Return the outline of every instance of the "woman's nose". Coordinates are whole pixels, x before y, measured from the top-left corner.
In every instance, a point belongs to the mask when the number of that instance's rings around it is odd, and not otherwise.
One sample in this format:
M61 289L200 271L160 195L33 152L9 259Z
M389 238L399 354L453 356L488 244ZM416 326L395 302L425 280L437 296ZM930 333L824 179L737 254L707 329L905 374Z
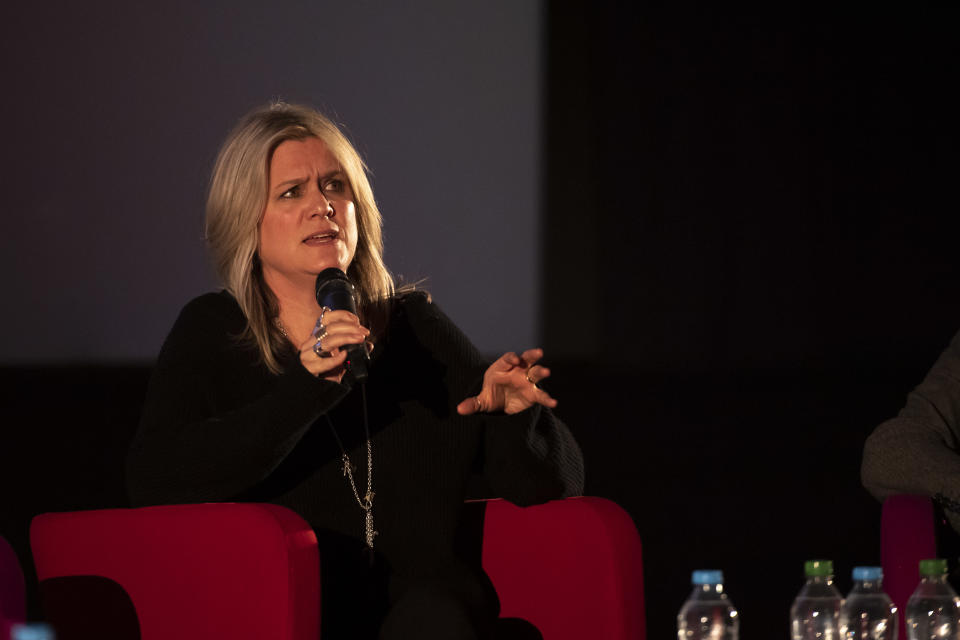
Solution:
M314 213L326 218L330 218L335 215L335 211L332 200L328 198L322 190L318 190L318 196L314 205Z

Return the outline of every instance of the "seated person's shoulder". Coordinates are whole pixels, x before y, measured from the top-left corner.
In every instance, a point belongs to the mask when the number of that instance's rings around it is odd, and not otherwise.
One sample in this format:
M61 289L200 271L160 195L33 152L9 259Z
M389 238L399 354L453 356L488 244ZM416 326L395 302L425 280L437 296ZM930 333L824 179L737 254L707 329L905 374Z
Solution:
M433 300L429 293L421 290L414 290L398 294L395 299L398 303L395 308L397 314L393 320L401 320L400 325L408 328L417 341L441 359L464 360L474 364L481 361L476 349L464 333Z
M184 356L235 350L237 342L236 338L245 330L246 320L235 299L227 291L203 294L191 300L181 310L161 350L161 359L175 355Z
M242 329L244 318L242 311L234 298L227 291L206 293L190 300L182 309L176 322L176 327L211 328L215 327L237 329Z
M197 317L214 315L227 316L241 314L240 308L236 300L230 293L225 290L215 292L209 292L196 297L186 303L180 314L189 317Z
M948 351L952 351L955 353L960 353L960 330L952 337L948 347Z
M416 288L412 287L403 287L399 289L395 295L395 300L403 306L432 305L433 301L432 296L426 290Z
M406 291L402 291L397 294L394 307L395 319L400 318L417 332L426 331L448 331L456 328L451 320L434 301L431 295L423 290L414 289Z

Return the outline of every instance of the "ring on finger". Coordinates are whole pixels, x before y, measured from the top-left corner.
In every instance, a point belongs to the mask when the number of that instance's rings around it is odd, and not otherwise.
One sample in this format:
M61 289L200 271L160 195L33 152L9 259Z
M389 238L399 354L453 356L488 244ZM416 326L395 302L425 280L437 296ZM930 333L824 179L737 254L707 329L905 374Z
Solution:
M316 336L325 335L326 331L326 327L323 323L323 316L326 310L326 307L323 307L320 316L317 321L310 335L316 337Z
M528 367L525 372L525 377L528 382L535 386L537 385L537 381L532 378L530 374L531 372L532 367Z
M322 358L326 358L331 357L332 354L330 352L323 349L322 342L323 338L326 337L326 331L323 331L317 338L315 343L312 348L314 352L318 357Z

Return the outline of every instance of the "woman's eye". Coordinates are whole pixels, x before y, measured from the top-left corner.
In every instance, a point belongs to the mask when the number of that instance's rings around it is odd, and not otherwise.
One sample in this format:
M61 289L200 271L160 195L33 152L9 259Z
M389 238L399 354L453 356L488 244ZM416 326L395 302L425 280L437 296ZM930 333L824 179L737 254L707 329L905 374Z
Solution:
M281 194L280 198L288 199L298 197L300 193L300 186L298 185L293 187L292 187L286 191Z
M344 184L342 180L338 179L332 179L323 186L325 191L339 192L343 191Z

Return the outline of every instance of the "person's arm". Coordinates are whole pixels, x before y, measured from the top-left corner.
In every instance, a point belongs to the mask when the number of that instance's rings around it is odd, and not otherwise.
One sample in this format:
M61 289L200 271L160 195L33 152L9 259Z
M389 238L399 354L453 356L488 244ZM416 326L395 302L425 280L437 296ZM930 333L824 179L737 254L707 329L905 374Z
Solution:
M242 328L242 317L232 300L221 295L208 295L191 302L181 313L161 351L151 381L139 428L127 458L127 488L135 505L229 500L236 498L263 480L278 466L318 417L335 405L349 391L345 386L312 376L296 362L279 376L271 376L255 364L256 356L235 342L234 334Z
M957 334L920 385L909 394L906 404L898 416L879 425L866 441L861 471L862 483L873 495L881 500L890 495L908 493L942 497L954 501L960 500L960 454L957 450L960 439L960 334Z
M553 499L582 495L584 482L584 470L581 450L567 427L546 407L535 405L524 411L514 414L482 414L484 447L482 454L482 472L485 483L495 494L521 506L537 504Z
M500 406L492 412L475 412L472 398L480 393L485 377L491 377L491 365L485 361L471 342L439 308L422 295L414 294L404 307L419 341L447 365L446 384L455 408L464 424L474 423L480 430L481 451L477 463L485 485L496 497L501 497L522 506L544 502L548 500L582 494L584 478L582 453L569 429L545 406L535 403L516 413L505 413ZM531 398L545 396L537 391ZM492 395L486 393L485 398L488 403ZM512 375L523 377L522 370ZM521 384L531 386L531 382L524 380ZM547 395L545 401L555 404Z

